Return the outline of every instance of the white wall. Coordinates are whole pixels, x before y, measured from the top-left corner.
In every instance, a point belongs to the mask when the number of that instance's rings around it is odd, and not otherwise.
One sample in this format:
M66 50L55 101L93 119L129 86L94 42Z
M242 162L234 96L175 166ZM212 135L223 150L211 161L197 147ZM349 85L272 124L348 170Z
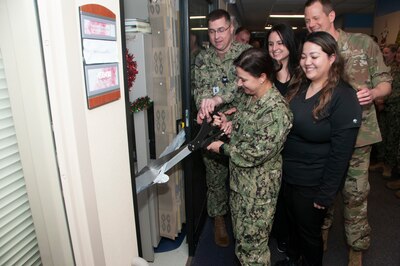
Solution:
M375 17L374 22L374 35L378 37L379 43L383 46L386 44L391 44L396 42L398 34L399 36L400 34L400 11L397 11L386 15Z
M53 126L63 193L69 225L72 244L77 265L130 265L133 258L138 255L129 164L122 63L123 51L119 49L119 69L121 89L121 99L91 110L87 108L82 60L79 15L79 6L93 3L93 1L38 0L38 5L43 42L44 53ZM102 0L95 3L106 7L116 14L117 38L118 47L121 47L119 0Z
M124 0L125 18L128 19L132 19L136 18L139 19L148 20L149 15L148 14L148 4L149 0Z
M0 0L0 49L2 53L11 106L25 182L41 258L43 265L73 265L73 256L69 236L68 228L58 175L51 125L41 50L41 46L35 3L29 0Z

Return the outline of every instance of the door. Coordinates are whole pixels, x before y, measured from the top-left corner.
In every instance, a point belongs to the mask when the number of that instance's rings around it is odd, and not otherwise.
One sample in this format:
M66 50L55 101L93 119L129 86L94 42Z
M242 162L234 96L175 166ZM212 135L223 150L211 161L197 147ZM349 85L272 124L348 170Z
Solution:
M193 84L190 70L197 52L193 48L189 40L195 38L199 49L208 40L205 16L209 13L210 5L207 0L194 0L192 1L181 1L182 18L181 19L182 24L181 28L183 32L182 45L182 52L183 56L182 65L182 77L183 105L186 128L187 141L189 141L195 137L200 127L195 122L197 111L193 98ZM189 249L189 256L194 256L195 252L207 215L206 194L207 190L205 178L205 169L200 150L192 153L189 158L184 161L185 181L185 199L187 218L187 237Z

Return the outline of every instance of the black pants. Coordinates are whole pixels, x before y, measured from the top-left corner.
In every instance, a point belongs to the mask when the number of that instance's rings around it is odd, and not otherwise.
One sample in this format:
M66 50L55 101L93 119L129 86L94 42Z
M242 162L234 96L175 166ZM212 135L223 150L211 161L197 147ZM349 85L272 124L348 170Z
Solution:
M313 203L314 197L318 191L318 187L310 187L291 185L283 182L283 196L285 203L288 218L289 238L288 249L287 253L289 257L296 260L301 256L302 258L303 265L312 266L322 266L323 250L323 244L321 232L321 228L326 211L314 208Z
M275 214L274 216L274 220L272 229L271 234L277 241L279 243L283 242L288 243L289 233L288 227L287 225L288 219L286 211L285 203L283 195L283 187L281 187L278 197Z

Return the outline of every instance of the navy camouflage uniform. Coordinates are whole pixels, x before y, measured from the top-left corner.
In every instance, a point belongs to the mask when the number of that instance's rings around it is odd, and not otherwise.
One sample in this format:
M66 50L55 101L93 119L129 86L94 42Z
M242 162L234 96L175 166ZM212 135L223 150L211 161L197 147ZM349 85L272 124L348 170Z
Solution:
M392 91L390 95L386 98L383 111L385 114L385 125L386 129L385 131L385 135L383 136L384 150L383 162L391 168L393 168L397 165L399 168L400 164L398 151L400 142L400 63L396 63L391 65L391 72L393 80L392 85Z
M219 111L224 111L231 107L234 100L237 89L236 80L236 71L233 62L242 52L251 46L243 44L234 41L222 60L218 56L216 50L212 46L206 50L202 50L196 57L193 71L194 75L194 99L198 110L203 99L211 98L216 95L220 96L223 100L225 104ZM225 215L229 211L228 200L229 196L226 186L229 172L228 165L228 157L204 150L203 153L203 159L206 169L207 197L207 209L210 217L221 216Z
M271 231L272 223L281 182L282 166L281 150L292 125L293 116L286 102L274 85L261 98L254 102L251 96L243 94L232 122L233 127L230 144L224 144L224 154L230 156L230 183L231 195L230 202L234 234L236 241L235 252L242 265L270 265L270 252L268 246L269 235Z

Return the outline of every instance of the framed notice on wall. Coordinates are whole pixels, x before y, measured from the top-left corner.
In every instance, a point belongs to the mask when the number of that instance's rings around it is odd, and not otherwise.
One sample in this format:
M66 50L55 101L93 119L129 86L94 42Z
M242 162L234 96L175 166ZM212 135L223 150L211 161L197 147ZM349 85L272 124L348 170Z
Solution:
M80 6L81 37L82 41L82 46L83 64L85 79L87 103L89 110L119 99L121 96L119 80L118 55L118 47L116 37L116 17L114 13L108 9L100 5L94 4Z

